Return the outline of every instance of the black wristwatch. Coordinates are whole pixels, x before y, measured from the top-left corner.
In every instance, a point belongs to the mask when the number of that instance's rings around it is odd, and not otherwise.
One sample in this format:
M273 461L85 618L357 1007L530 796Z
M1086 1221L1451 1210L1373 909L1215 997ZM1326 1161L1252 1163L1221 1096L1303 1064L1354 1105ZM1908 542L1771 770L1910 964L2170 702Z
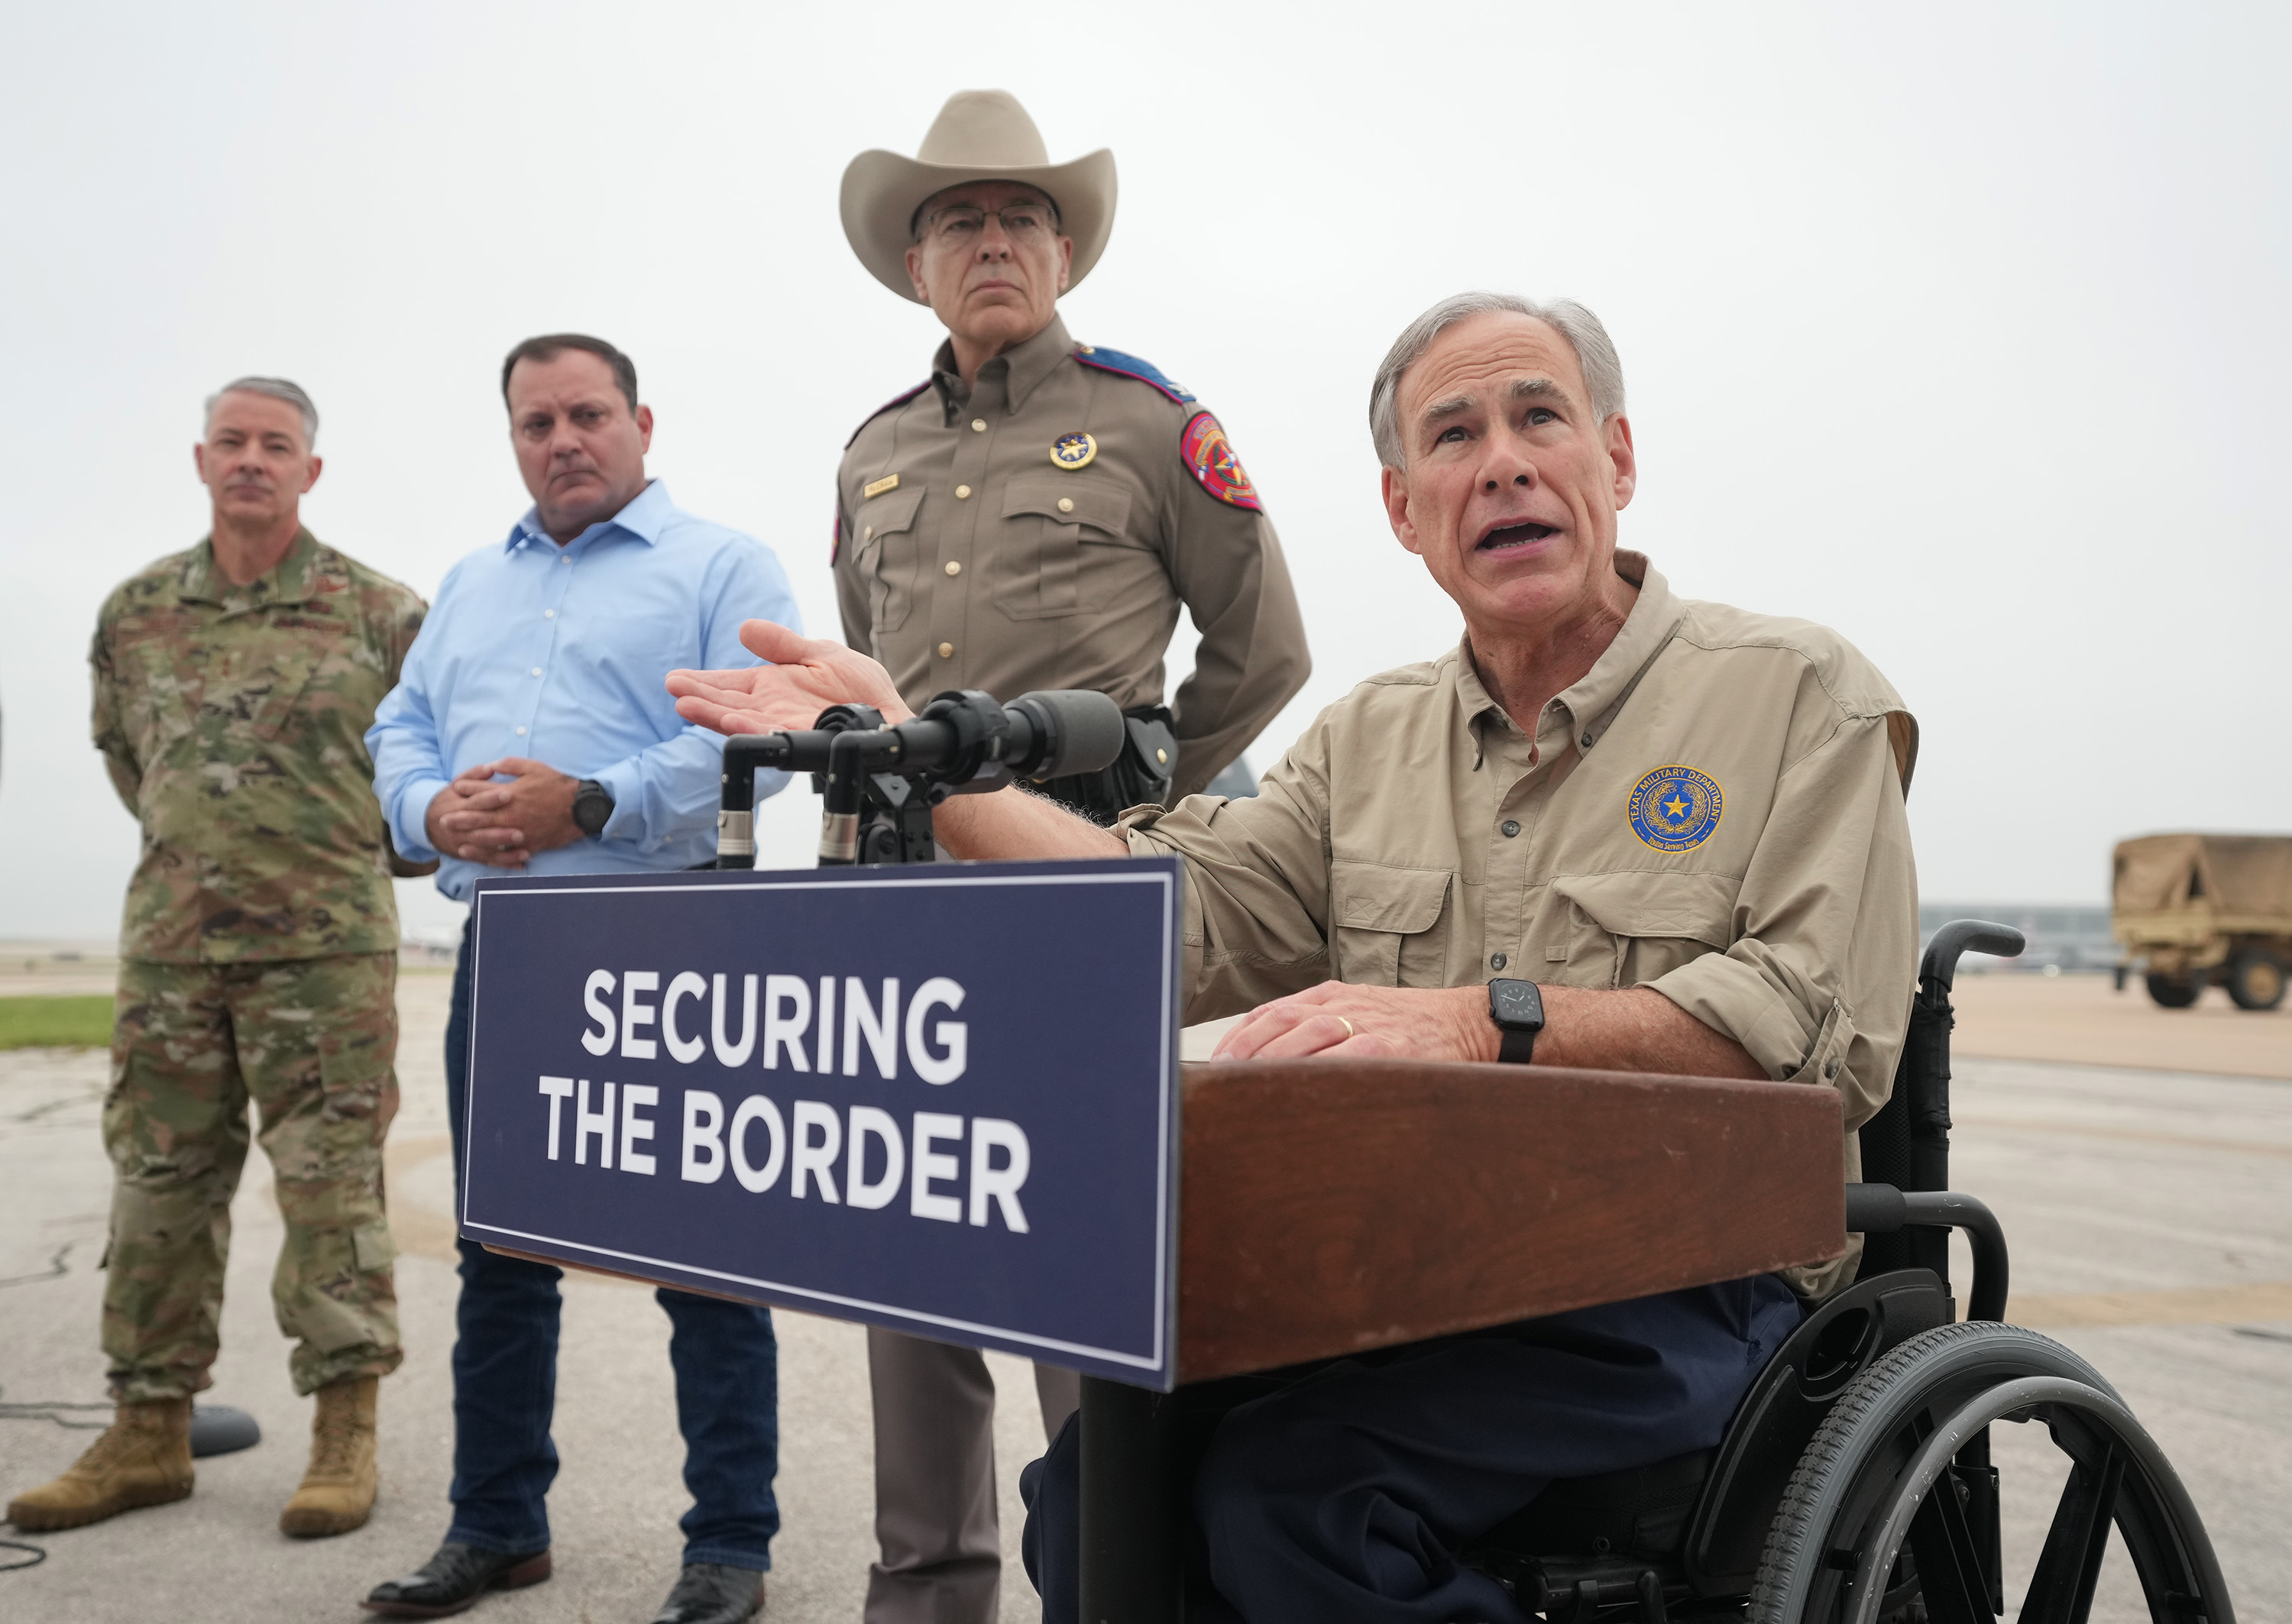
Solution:
M1526 1065L1531 1061L1535 1040L1546 1023L1539 990L1534 982L1514 979L1494 979L1488 984L1490 1017L1502 1034L1499 1059L1505 1063Z
M571 807L571 816L585 836L595 837L600 834L612 816L616 804L614 798L598 780L585 779L579 782Z

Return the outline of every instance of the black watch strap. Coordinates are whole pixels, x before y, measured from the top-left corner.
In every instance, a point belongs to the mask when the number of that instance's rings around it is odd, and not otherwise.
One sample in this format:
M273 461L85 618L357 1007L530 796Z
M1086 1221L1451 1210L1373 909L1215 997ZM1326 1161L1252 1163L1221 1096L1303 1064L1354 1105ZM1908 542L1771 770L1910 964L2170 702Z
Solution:
M1531 1063L1536 1039L1545 1023L1539 988L1530 981L1499 978L1489 983L1489 1015L1501 1033L1499 1058L1503 1063L1524 1065Z
M571 809L574 821L585 834L593 838L599 835L612 816L617 803L610 793L597 779L585 779L578 782Z

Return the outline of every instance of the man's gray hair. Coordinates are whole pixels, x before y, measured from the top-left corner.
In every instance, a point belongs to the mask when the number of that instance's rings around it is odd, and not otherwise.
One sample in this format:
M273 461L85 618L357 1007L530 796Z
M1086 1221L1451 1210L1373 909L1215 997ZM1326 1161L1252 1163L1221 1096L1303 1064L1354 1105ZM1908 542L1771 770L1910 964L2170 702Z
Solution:
M311 398L298 384L282 378L262 376L245 376L233 380L206 398L203 423L211 426L213 413L223 395L233 392L247 392L276 398L295 405L302 414L306 432L306 451L314 448L319 425L319 413Z
M1557 329L1570 342L1582 372L1596 421L1602 422L1625 412L1625 392L1622 369L1611 341L1599 318L1587 307L1569 299L1540 302L1516 295L1473 291L1441 301L1409 325L1393 343L1376 374L1369 410L1370 430L1382 466L1405 469L1405 448L1398 422L1398 390L1402 374L1426 352L1441 332L1457 323L1483 313L1513 313L1539 320Z

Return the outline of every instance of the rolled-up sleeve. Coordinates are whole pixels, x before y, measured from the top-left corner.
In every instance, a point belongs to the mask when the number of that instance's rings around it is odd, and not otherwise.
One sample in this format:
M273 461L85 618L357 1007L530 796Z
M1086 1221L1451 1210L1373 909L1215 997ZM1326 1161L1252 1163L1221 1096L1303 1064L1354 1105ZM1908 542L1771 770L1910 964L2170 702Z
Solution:
M1775 1078L1829 1083L1842 1091L1850 1130L1874 1115L1888 1097L1914 986L1917 937L1916 880L1903 794L1884 714L1850 718L1781 776L1771 815L1737 896L1732 945L1685 963L1647 984L1704 1023L1737 1041Z
M615 800L614 812L600 833L607 841L626 841L649 856L698 832L713 829L720 800L723 738L695 724L592 774ZM700 595L705 669L738 669L761 663L738 639L739 626L748 619L766 619L801 632L802 615L779 559L760 543L743 536L725 548L708 571ZM757 800L778 792L789 780L786 772L758 772L755 786Z
M1176 856L1184 858L1187 880L1182 951L1190 996L1185 1019L1190 1024L1239 1013L1327 980L1330 970L1326 929L1329 897L1328 740L1319 722L1262 778L1256 796L1231 800L1207 795L1190 796L1166 811L1158 806L1134 808L1115 825L1135 856Z

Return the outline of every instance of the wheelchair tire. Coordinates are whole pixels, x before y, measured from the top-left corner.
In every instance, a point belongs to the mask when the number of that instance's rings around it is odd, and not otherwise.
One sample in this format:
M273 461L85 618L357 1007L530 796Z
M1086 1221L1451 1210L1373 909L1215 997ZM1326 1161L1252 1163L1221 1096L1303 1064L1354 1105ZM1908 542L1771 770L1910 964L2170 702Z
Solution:
M2250 1012L2274 1009L2283 1002L2288 990L2285 969L2273 954L2256 947L2240 952L2228 962L2225 986L2234 1005Z
M2183 1009L2192 1007L2198 1001L2202 989L2202 982L2194 979L2183 980L2150 972L2145 977L2146 988L2152 1001L2162 1009Z
M2071 1464L2018 1618L2025 1624L2085 1624L2113 1516L2154 1617L2233 1624L2233 1611L2207 1538L2177 1475L2104 1379L2070 1350L2031 1331L1995 1323L1973 1321L1927 1331L1893 1348L1839 1398L1795 1470L1763 1553L1746 1616L1756 1624L1875 1624L1924 1619L1937 1624L1990 1620L1994 1576L1967 1512L1972 1495L1952 1466L1972 1444L1986 1460L1986 1428L1994 1422L2042 1420Z

